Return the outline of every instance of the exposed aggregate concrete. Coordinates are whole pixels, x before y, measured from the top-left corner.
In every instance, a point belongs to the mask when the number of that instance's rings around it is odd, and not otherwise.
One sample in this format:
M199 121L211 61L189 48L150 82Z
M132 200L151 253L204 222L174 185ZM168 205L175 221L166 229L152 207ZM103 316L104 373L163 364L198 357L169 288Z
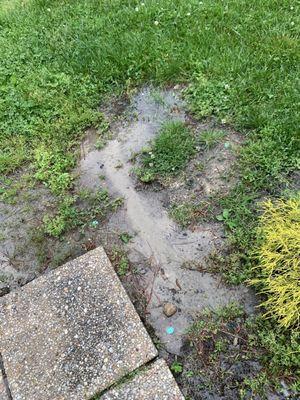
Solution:
M161 359L156 361L145 371L138 373L132 380L112 389L99 398L99 400L174 400L184 400L184 399L177 385L175 380L166 364L164 360Z
M37 279L18 290L3 297L0 304L0 349L13 400L79 400L88 399L107 388L126 375L155 357L157 352L102 248L98 248L66 264L62 267Z

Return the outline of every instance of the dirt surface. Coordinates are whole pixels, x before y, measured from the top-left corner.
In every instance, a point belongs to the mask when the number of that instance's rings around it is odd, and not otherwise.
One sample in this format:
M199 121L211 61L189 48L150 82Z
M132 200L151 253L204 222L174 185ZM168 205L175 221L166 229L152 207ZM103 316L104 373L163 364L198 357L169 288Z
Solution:
M165 357L188 356L185 344L186 332L201 311L207 307L213 309L236 300L249 313L253 312L256 301L252 292L244 286L227 287L218 276L203 272L208 257L213 253L220 252L226 248L226 238L221 223L214 219L194 224L183 230L169 215L172 205L194 200L205 201L219 193L226 193L237 179L232 171L238 148L242 142L241 136L237 133L216 125L212 121L201 124L193 120L186 110L184 103L180 98L180 88L158 91L148 87L143 89L133 96L130 102L120 102L105 110L110 126L110 139L100 151L95 148L99 133L94 129L89 130L81 147L81 158L74 173L76 180L76 190L87 188L93 191L106 189L114 196L123 198L125 203L114 212L110 212L95 225L88 223L63 235L59 240L41 234L42 215L53 208L53 196L43 187L26 190L16 196L14 204L0 204L0 218L3 228L3 236L0 241L2 294L31 280L36 276L102 244L109 255L118 261L119 253L126 254L129 264L121 278L131 298L147 326L152 330ZM178 120L186 122L197 135L209 129L224 129L224 138L211 149L199 148L197 154L182 173L167 181L147 185L139 183L133 172L136 156L155 136L165 121ZM176 306L176 313L168 318L162 310L166 302ZM129 239L124 241L121 237L126 231Z
M102 184L99 178L100 174L105 176L105 182L110 191L124 197L124 207L112 216L109 222L111 230L119 229L130 233L133 237L128 246L130 262L141 265L145 259L149 261L138 283L145 296L147 320L166 349L173 354L181 354L182 338L197 313L207 307L214 308L234 300L244 304L248 312L252 308L254 301L251 293L243 286L231 288L224 286L217 277L194 270L183 268L184 263L204 263L210 253L224 246L224 236L221 225L215 222L199 224L191 231L184 231L172 221L164 204L168 201L169 189L143 190L132 175L132 156L142 150L156 134L164 122L172 120L189 121L184 111L184 105L174 91L170 90L161 91L159 103L149 88L141 91L133 100L134 119L127 124L117 129L116 138L110 141L103 150L91 150L81 161L81 185L91 188L96 188ZM201 183L194 182L194 187L199 186L205 195L211 192L224 186L221 176L225 174L233 160L232 151L228 149L227 153L218 152L218 148L203 157L207 170L199 179ZM180 195L185 197L186 186L181 177L173 182L170 191L175 199ZM163 312L163 306L167 301L176 305L178 312L168 319ZM187 171L191 170L197 161L193 160ZM198 135L204 127L198 126ZM237 142L237 138L234 134L232 142ZM170 326L172 334L168 333Z
M0 202L0 222L1 226L0 255L0 295L14 288L24 284L35 278L40 272L42 255L39 248L34 241L37 236L37 229L41 224L43 215L49 207L54 197L44 188L40 186L34 189L24 189L17 194L12 204ZM22 179L19 175L14 179Z

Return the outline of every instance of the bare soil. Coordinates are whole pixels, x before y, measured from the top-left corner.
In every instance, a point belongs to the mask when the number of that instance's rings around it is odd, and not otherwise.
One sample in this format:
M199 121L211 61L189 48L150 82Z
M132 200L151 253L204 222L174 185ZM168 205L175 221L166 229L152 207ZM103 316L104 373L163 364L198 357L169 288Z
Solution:
M124 204L115 212L110 214L96 227L89 225L71 231L59 239L39 235L43 214L53 208L53 197L43 186L24 190L16 196L15 205L0 203L0 221L2 225L2 237L0 242L1 294L34 278L48 269L54 268L96 246L103 245L110 255L116 247L126 252L131 266L121 279L146 325L153 333L165 358L172 360L174 356L184 357L189 360L189 351L186 346L186 332L201 311L207 308L214 309L234 301L244 306L247 313L253 313L256 300L252 292L243 285L231 287L225 285L220 276L201 271L197 268L186 268L186 266L205 265L210 254L223 251L226 246L226 239L222 224L214 219L195 224L188 229L183 229L172 220L169 213L171 205L195 199L206 200L219 193L226 193L237 180L232 167L243 138L237 133L219 126L225 133L224 139L211 149L201 149L183 173L166 181L148 185L139 183L133 172L135 156L152 140L166 121L179 120L188 123L197 135L206 130L216 128L214 121L202 123L193 120L186 110L178 89L171 88L159 91L159 98L152 88L146 87L134 95L129 104L122 103L106 109L106 115L111 124L111 138L101 150L94 148L99 134L91 128L81 146L81 157L73 176L77 176L76 190L84 188L95 190L107 188L112 195L124 198ZM174 304L178 311L171 317L167 317L162 310L166 302ZM133 237L128 243L124 244L120 237L125 231ZM198 398L236 398L229 395L210 397L206 395ZM191 384L186 380L183 385ZM182 389L187 393L187 387Z

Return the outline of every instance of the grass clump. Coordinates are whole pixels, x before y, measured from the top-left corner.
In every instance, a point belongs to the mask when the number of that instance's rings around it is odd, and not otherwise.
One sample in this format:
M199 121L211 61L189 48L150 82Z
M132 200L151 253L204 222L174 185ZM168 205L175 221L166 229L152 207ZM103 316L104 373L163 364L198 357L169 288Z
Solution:
M240 182L229 193L215 200L217 209L221 208L221 213L216 215L216 219L224 224L228 243L228 251L220 258L215 260L215 264L217 268L219 267L225 280L233 284L238 284L250 278L252 274L251 270L252 260L251 252L257 239L256 229L257 225L257 217L256 202L260 194L253 191Z
M142 166L138 171L138 175L141 181L146 182L150 182L159 177L163 178L176 173L184 168L189 160L195 154L195 140L191 131L187 128L183 122L169 122L164 124L154 141L150 150L143 152L141 161Z
M210 131L205 131L201 133L198 140L200 145L201 145L206 149L211 149L218 143L226 136L226 132L219 130L208 130Z
M258 265L252 269L255 277L250 282L259 287L267 299L261 305L267 310L266 315L275 317L279 322L282 327L287 328L294 326L299 326L300 322L300 211L300 197L284 200L278 200L274 202L270 200L266 201L263 205L264 212L260 218L260 223L258 231L262 239L258 252Z
M58 237L64 232L68 229L74 228L80 224L80 214L78 210L74 206L76 198L72 197L67 197L62 200L61 204L59 205L58 210L55 216L53 216L46 214L43 219L44 228L44 232L49 235L54 237Z

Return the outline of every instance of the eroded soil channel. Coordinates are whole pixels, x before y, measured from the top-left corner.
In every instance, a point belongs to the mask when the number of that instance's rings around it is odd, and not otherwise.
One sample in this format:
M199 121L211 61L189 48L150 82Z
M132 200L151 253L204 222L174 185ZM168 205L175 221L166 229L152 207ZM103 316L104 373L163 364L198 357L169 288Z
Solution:
M140 152L157 134L160 128L166 121L178 120L185 121L189 120L184 105L174 90L159 91L159 101L150 88L145 88L134 97L127 111L131 117L128 122L114 127L114 139L110 140L102 150L95 150L91 137L86 141L79 169L80 175L80 186L95 189L103 187L103 178L109 191L124 198L124 205L118 212L114 213L108 222L108 230L128 232L133 237L127 245L129 259L137 268L137 285L145 297L146 313L145 317L168 352L180 355L184 335L193 321L204 308L214 308L236 301L243 305L250 312L255 302L252 295L245 286L233 287L225 286L217 276L184 266L204 264L211 253L222 249L225 243L222 225L216 222L205 222L198 224L191 230L183 230L170 218L166 205L172 196L175 201L185 196L185 185L178 176L167 188L154 187L146 188L138 184L132 171L134 155ZM224 182L221 178L230 166L230 156L223 158L218 168L218 153L219 149L215 149L205 161L205 172L199 174L201 182L195 182L194 187L201 183L204 196L224 186ZM165 316L163 309L164 303L171 303L176 306L177 312L171 317ZM195 128L201 133L201 126ZM233 141L238 139L233 135Z

